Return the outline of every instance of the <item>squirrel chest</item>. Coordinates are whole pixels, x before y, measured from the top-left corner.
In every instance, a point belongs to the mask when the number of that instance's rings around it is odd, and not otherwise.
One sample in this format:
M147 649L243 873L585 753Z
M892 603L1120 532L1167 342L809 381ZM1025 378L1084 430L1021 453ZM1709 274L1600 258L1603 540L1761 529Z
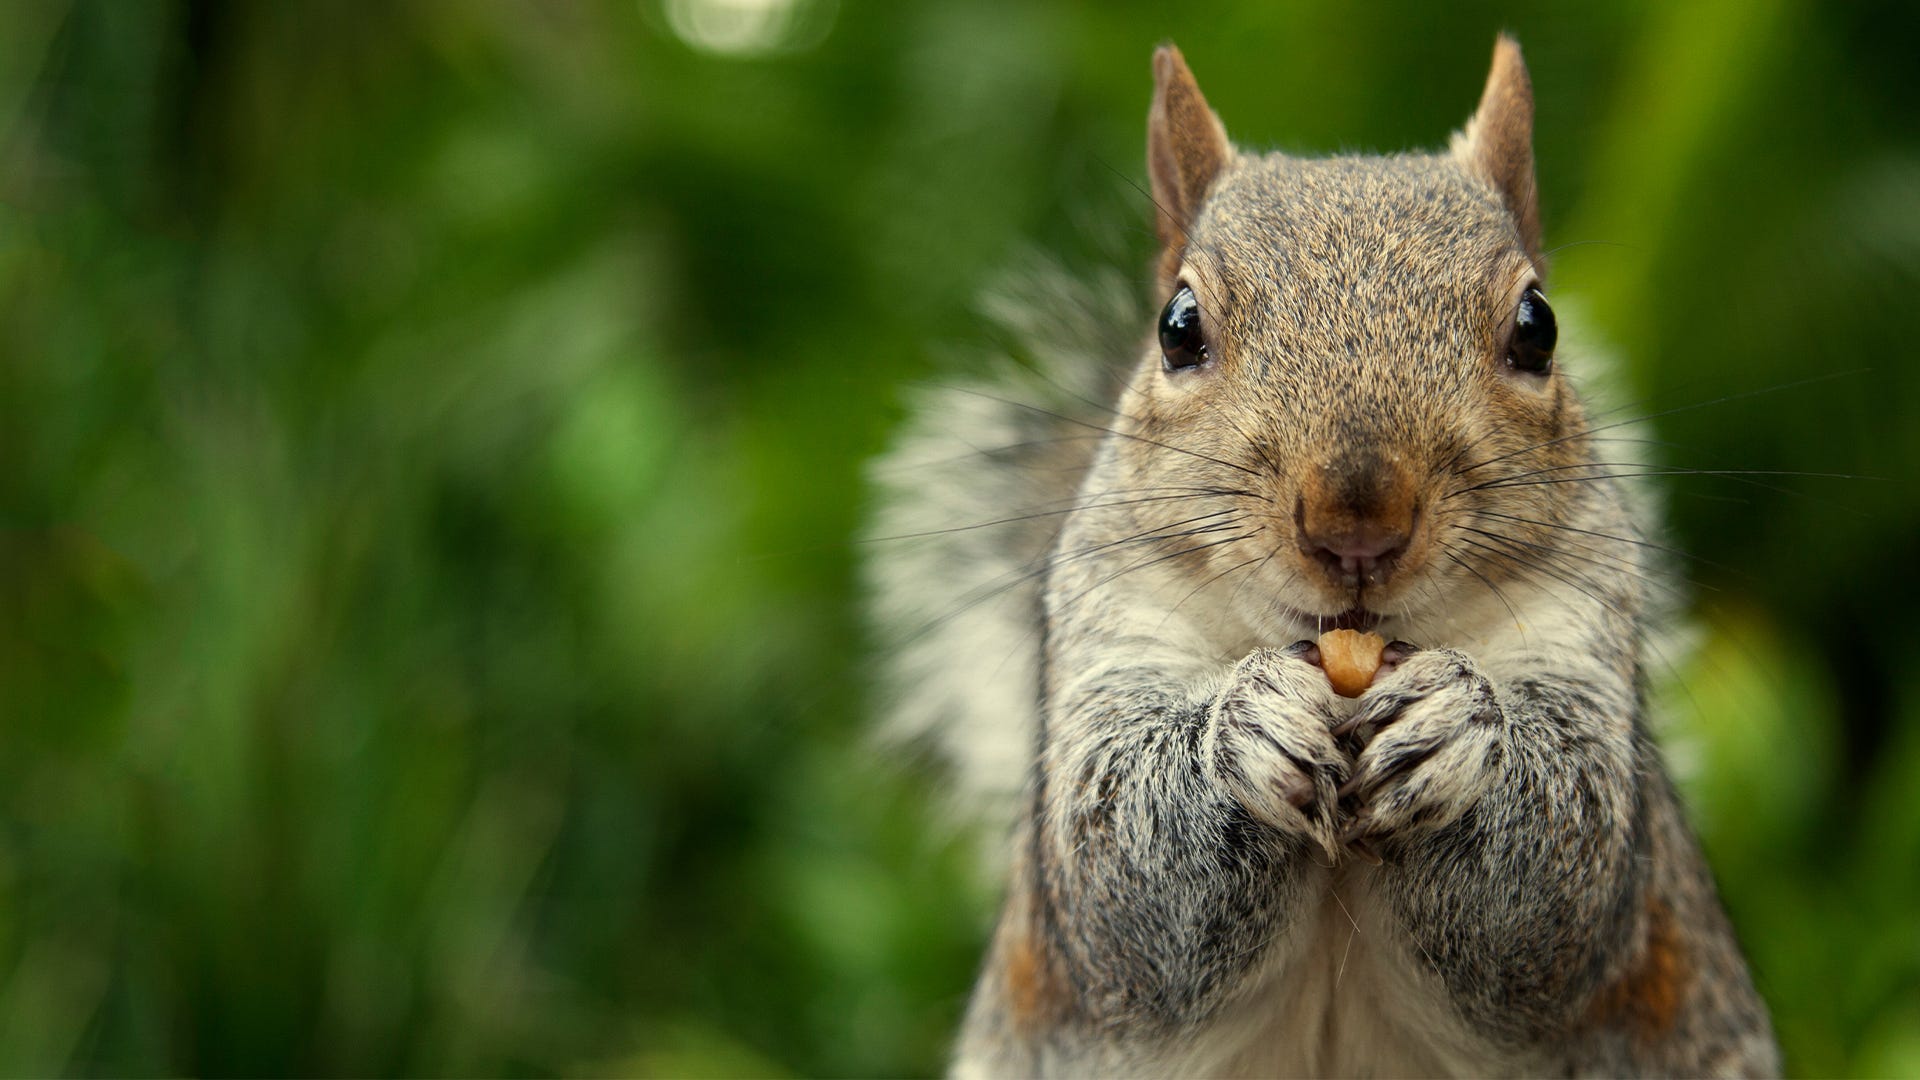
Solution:
M1273 975L1219 1020L1217 1029L1195 1040L1191 1058L1166 1062L1168 1075L1437 1077L1523 1071L1498 1048L1465 1028L1448 1005L1444 985L1420 956L1418 947L1371 898L1368 870L1357 868L1327 875L1326 892L1299 940L1297 956L1277 957Z

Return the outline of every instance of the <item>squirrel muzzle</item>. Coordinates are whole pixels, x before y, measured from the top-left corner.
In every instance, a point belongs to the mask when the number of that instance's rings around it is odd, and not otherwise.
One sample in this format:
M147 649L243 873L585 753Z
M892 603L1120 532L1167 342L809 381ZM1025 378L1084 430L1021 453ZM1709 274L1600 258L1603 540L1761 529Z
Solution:
M1317 574L1342 593L1382 589L1391 578L1410 569L1421 508L1413 475L1403 466L1371 452L1347 456L1313 471L1302 485L1294 510L1297 546L1309 574Z

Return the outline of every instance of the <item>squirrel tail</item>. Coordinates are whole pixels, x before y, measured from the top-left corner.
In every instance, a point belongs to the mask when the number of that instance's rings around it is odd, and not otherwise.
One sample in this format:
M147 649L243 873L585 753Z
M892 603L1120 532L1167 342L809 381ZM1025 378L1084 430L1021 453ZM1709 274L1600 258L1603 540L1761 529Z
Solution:
M928 754L939 761L951 779L951 802L962 817L993 825L1010 824L1027 781L1036 740L1042 643L1041 590L1046 564L1089 463L1110 422L1119 379L1138 347L1139 304L1132 286L1117 272L1075 277L1051 260L1033 255L987 290L978 304L983 330L995 340L994 356L965 358L960 376L912 391L908 418L891 448L868 471L877 506L866 530L868 617L881 659L878 674L882 742Z

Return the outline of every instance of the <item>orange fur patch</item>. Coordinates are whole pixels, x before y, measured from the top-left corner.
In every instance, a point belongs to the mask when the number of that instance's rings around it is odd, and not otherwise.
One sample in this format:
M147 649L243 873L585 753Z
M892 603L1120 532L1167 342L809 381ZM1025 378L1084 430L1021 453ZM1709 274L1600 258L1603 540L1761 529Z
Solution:
M1031 1032L1052 1026L1058 1017L1062 1003L1059 986L1050 966L1030 936L1023 932L1008 935L1003 953L1002 971L1009 1015L1017 1028Z
M1670 907L1658 899L1650 899L1646 911L1646 933L1639 959L1613 984L1597 995L1589 1014L1596 1023L1620 1023L1643 1043L1658 1040L1672 1028L1694 975Z

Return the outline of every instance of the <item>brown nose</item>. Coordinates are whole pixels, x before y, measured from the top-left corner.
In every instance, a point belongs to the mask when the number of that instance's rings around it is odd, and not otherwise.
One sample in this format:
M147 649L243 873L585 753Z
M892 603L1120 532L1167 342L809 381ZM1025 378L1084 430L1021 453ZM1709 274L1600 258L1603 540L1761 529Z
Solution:
M1298 544L1303 554L1321 565L1334 580L1348 588L1382 584L1394 572L1411 541L1417 511L1412 479L1395 469L1369 469L1359 475L1347 470L1327 470L1297 499L1295 516Z
M1410 521L1404 524L1368 519L1358 519L1335 523L1324 518L1317 522L1311 517L1305 517L1301 535L1305 551L1350 585L1384 581L1410 542Z

